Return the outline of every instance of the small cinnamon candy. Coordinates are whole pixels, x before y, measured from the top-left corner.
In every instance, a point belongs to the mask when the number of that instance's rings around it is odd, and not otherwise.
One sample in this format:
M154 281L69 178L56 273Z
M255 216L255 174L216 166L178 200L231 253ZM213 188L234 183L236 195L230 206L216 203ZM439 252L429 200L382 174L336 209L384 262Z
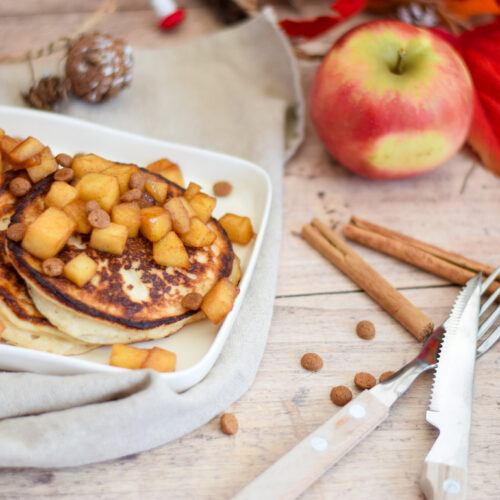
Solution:
M181 305L185 308L191 310L198 310L200 307L203 299L202 295L196 292L192 292L184 296L181 302Z
M105 211L100 208L92 211L88 213L88 221L91 226L98 229L103 229L107 228L110 224L110 218L109 214Z
M67 154L61 153L62 154L58 154L55 158L58 164L65 168L70 168L72 164L73 160L73 158Z
M15 242L18 242L22 240L27 229L27 226L23 223L14 223L7 228L6 234L9 239Z
M355 375L354 382L357 388L361 390L363 390L370 389L376 385L376 380L374 376L369 373L365 372L360 372Z
M307 353L302 356L301 361L301 366L305 369L311 371L316 371L320 370L323 366L323 360L318 354L314 353Z
M315 218L311 223L303 227L302 232L303 238L320 253L349 277L369 295L396 320L400 323L413 335L420 341L424 340L432 331L434 323L370 266L338 235L325 224Z
M64 265L63 261L61 259L54 257L46 259L42 263L42 270L44 274L50 277L58 277L63 273Z
M221 429L223 433L230 435L237 434L239 427L238 421L235 415L231 413L225 413L221 416L220 423Z
M54 177L55 181L63 181L68 182L74 179L74 172L72 168L69 168L65 167L55 172Z
M382 373L379 378L379 382L383 382L386 380L396 372L393 371L386 371Z

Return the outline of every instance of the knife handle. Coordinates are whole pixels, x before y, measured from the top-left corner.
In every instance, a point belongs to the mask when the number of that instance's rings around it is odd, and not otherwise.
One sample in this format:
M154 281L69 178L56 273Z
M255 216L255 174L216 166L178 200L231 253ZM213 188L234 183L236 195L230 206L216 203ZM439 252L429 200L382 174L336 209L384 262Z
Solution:
M357 397L278 460L233 498L239 500L274 500L295 499L311 484L367 435L387 417L389 408L378 400L371 392L366 390Z
M466 497L466 490L467 470L461 467L451 466L440 463L425 461L423 467L420 479L420 485L423 492L428 500L464 500Z

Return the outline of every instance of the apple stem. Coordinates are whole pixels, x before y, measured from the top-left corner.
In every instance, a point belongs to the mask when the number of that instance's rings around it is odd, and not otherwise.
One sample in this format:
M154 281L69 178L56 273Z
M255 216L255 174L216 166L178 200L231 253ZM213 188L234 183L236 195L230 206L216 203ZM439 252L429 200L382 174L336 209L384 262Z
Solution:
M395 70L395 73L399 75L402 74L403 70L403 62L406 52L404 48L401 48L398 52L398 58Z

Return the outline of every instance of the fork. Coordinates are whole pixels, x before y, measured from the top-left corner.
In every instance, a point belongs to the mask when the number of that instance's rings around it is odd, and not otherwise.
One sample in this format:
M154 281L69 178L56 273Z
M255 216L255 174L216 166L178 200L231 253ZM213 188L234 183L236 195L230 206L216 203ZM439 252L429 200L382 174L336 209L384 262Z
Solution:
M390 407L401 397L421 374L436 367L439 351L445 331L442 324L428 338L417 357L411 361L390 377L369 390L364 391L272 465L233 498L239 500L294 499L382 422L388 415ZM476 353L477 359L486 353L500 338L500 325L493 327L500 314L500 304L488 314L487 313L500 294L500 286L482 304L479 314L478 345ZM480 292L482 297L500 273L500 266L482 283Z

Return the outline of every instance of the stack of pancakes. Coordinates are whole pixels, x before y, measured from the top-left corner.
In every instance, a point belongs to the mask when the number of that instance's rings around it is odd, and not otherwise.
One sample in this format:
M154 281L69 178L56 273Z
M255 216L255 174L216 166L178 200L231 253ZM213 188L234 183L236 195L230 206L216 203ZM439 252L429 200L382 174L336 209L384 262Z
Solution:
M151 242L140 236L128 239L123 255L117 256L88 247L89 235L74 234L58 256L65 263L83 250L98 264L97 272L90 281L80 288L64 277L50 277L43 274L40 261L32 256L18 243L8 239L4 232L11 223L22 222L29 226L44 209L44 198L53 181L53 175L35 184L27 195L18 199L9 192L8 185L18 172L8 171L3 173L0 189L0 320L4 326L0 339L10 344L65 355L81 354L103 344L129 343L165 337L177 331L184 325L204 317L203 312L187 310L181 305L182 297L195 291L203 296L223 277L233 277L239 270L233 270L237 263L230 241L219 223L213 217L207 224L216 234L216 239L209 247L193 248L187 247L190 265L188 269L157 265L153 259ZM158 175L160 180L169 184L169 196L182 196L184 189Z

